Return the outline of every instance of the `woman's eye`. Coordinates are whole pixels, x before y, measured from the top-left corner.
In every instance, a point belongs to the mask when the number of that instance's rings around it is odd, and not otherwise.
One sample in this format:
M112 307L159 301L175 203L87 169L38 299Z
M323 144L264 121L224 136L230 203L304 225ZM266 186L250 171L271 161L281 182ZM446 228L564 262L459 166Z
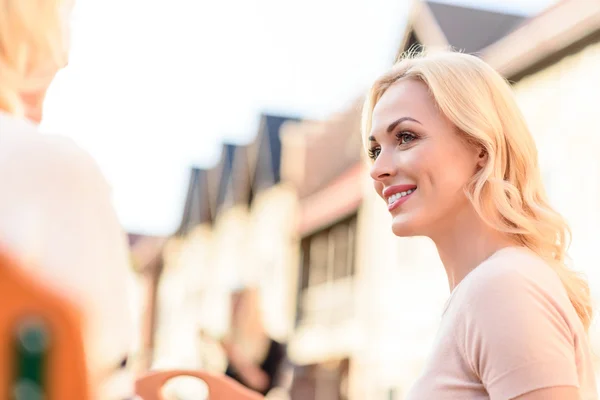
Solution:
M409 143L418 138L414 133L406 131L396 133L396 138L399 145L404 145ZM376 160L379 155L380 155L381 151L381 147L374 147L368 150L368 155L371 160Z
M414 134L407 132L400 132L397 134L397 138L400 144L406 144L412 141L416 138Z
M378 147L376 147L368 150L368 155L371 160L375 160L379 155L381 151L382 150Z

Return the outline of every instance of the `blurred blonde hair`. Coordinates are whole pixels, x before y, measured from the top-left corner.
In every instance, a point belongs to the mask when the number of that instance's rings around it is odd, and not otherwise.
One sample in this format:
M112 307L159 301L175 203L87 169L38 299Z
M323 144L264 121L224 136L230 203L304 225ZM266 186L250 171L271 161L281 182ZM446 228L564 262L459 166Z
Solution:
M534 140L518 107L509 83L486 63L475 56L449 51L430 52L405 53L390 71L379 78L372 86L366 98L363 110L363 127L364 140L370 134L374 107L387 89L396 82L407 79L416 80L425 84L441 112L455 125L467 142L487 152L487 164L475 174L465 189L466 194L481 218L489 225L500 231L508 234L546 260L555 269L568 293L571 302L586 329L590 326L592 315L592 306L589 287L585 279L565 264L566 253L570 240L570 230L564 218L550 206L543 184L538 164L538 155Z
M24 111L20 95L25 92L34 92L45 89L48 84L48 79L43 74L55 66L63 66L66 60L66 15L69 5L66 0L0 0L0 109L22 116Z

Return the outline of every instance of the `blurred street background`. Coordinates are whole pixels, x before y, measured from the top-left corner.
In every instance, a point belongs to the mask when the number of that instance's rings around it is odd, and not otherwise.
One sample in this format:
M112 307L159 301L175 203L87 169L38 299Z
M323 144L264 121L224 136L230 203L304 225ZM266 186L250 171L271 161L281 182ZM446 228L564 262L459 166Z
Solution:
M71 63L56 79L47 98L43 130L69 136L94 156L112 185L115 205L129 237L139 313L136 369L141 373L152 368L202 368L223 372L226 364L222 348L212 338L223 338L230 324L231 293L241 288L256 288L260 317L269 336L286 345L287 357L278 388L271 398L330 400L340 399L401 400L422 369L449 293L445 274L431 241L420 238L397 238L391 233L389 212L372 188L360 138L360 107L369 83L392 65L399 54L415 45L454 48L479 55L510 80L537 143L545 182L553 204L570 222L574 236L570 254L574 268L587 274L597 306L600 299L600 235L600 117L600 0L318 0L291 1L257 0L192 1L188 0L76 0ZM600 328L596 319L590 333L596 354L600 354Z

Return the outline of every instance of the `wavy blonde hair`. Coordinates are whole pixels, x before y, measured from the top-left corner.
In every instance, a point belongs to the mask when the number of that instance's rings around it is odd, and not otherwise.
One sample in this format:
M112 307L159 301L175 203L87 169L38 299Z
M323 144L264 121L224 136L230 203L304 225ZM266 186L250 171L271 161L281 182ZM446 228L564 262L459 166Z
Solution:
M48 83L48 79L44 75L49 69L64 65L66 58L66 14L71 6L71 0L0 0L0 109L19 116L24 116L24 108L21 98L22 93L44 90Z
M536 145L516 102L510 86L493 68L475 56L449 51L438 51L430 54L423 52L403 55L393 68L374 83L367 95L363 110L363 140L370 134L374 107L387 89L397 81L409 79L423 82L428 88L440 111L453 123L468 142L487 152L487 164L475 174L465 189L466 194L481 218L490 226L509 235L547 261L556 271L568 293L571 302L586 329L590 327L592 316L592 306L589 287L585 279L566 265L566 253L570 240L570 230L564 218L550 206L543 184L539 167Z

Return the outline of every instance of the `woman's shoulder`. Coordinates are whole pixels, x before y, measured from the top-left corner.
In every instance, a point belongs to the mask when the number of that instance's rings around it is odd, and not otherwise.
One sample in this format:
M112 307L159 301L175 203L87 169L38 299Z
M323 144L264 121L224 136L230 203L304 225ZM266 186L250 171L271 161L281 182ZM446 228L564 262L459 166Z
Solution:
M33 179L37 176L46 180L56 175L63 177L61 181L74 183L84 180L90 183L103 181L103 177L98 166L89 153L84 150L73 140L63 135L51 133L41 133L37 125L29 121L12 117L5 114L0 114L0 175L4 175L3 171L15 178L20 174L26 174L28 179Z
M91 157L71 139L63 135L53 133L42 133L39 127L34 123L24 119L17 118L0 113L0 151L6 155L11 155L17 153L20 155L28 155L27 162L32 162L36 161L35 156L42 160L52 159L55 161L63 160L70 161L88 161Z
M510 247L501 250L485 261L469 274L460 285L460 290L456 293L457 297L461 297L467 306L477 303L492 306L503 299L510 298L523 300L529 297L541 296L551 300L555 304L570 304L567 294L558 275L544 259L526 248Z
M515 398L522 394L548 386L549 373L553 378L552 384L577 385L589 366L589 352L584 329L557 274L546 261L529 250L520 248L508 248L502 250L476 268L464 282L451 312L453 317L448 326L466 364L481 381L492 398Z
M470 286L475 287L482 287L488 290L490 285L496 286L500 284L509 284L524 281L557 281L558 277L551 267L548 262L532 251L523 247L507 247L498 251L485 261L469 274L472 282Z

